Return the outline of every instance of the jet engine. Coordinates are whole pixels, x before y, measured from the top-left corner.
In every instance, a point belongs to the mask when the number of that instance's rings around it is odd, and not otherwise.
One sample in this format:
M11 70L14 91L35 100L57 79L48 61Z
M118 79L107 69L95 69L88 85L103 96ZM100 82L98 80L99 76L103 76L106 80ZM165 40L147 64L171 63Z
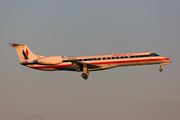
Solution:
M63 60L62 56L51 56L47 57L39 58L38 61L39 64L45 64L54 65L59 64L63 62Z

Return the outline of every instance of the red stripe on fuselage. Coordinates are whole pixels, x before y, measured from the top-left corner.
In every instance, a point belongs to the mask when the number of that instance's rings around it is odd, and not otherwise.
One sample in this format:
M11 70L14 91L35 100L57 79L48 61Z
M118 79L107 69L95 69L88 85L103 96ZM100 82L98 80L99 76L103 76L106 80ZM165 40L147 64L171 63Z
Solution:
M70 64L67 64L69 65L56 65L46 66L42 66L32 67L30 68L39 69L48 68L52 68L65 67L72 67L74 65Z

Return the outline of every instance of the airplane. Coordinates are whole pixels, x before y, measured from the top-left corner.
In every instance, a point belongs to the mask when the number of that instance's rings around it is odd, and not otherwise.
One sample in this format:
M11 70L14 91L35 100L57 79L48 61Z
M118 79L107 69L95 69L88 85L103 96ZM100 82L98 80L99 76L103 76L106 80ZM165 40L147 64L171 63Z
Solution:
M103 70L121 66L132 66L143 65L156 64L160 64L160 68L159 71L161 72L163 71L162 66L170 64L172 61L171 59L161 56L153 52L145 52L131 53L127 53L113 54L115 53L102 55L78 56L71 57L61 56L45 56L35 55L25 44L9 43L9 45L15 48L19 57L21 62L20 64L25 66L31 68L39 70L50 71L64 70L71 71L83 72L81 76L86 80L87 78L88 80L89 72Z

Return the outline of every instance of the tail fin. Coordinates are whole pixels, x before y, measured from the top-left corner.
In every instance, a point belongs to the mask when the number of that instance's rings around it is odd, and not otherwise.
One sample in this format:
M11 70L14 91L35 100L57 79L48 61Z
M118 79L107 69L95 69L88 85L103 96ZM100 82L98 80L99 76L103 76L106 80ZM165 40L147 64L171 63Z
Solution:
M15 48L19 57L21 62L23 63L25 61L37 59L39 57L37 55L33 54L31 50L25 45L27 44L22 44L10 43L9 45Z

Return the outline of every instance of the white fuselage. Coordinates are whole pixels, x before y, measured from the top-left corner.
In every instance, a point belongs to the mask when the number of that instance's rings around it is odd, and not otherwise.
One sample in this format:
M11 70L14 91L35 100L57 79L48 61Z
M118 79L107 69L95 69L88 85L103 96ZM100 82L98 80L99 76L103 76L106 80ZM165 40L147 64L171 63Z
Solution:
M158 64L163 65L168 64L173 61L168 58L160 56L152 52L141 52L139 53L132 53L114 54L101 55L83 56L67 57L63 57L63 61L61 64L51 65L47 65L39 64L35 62L27 63L23 63L25 66L36 69L49 71L58 70L78 71L83 71L82 69L78 69L70 60L81 62L89 64L101 66L98 68L88 68L88 70L89 72L98 70L102 70L120 66L130 66L154 64Z

